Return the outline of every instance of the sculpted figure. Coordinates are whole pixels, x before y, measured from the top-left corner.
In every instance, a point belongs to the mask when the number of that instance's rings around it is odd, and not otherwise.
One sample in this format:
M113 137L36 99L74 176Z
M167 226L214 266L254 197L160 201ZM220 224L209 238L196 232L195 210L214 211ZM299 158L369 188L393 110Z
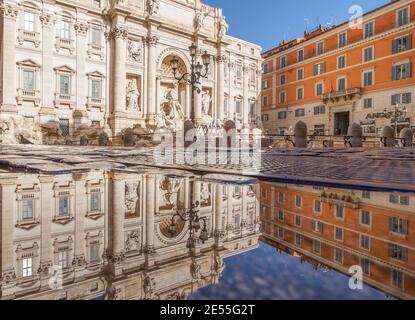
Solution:
M138 90L137 85L135 80L130 80L127 86L126 92L127 106L127 110L137 111L141 112L140 104L139 103L140 93Z

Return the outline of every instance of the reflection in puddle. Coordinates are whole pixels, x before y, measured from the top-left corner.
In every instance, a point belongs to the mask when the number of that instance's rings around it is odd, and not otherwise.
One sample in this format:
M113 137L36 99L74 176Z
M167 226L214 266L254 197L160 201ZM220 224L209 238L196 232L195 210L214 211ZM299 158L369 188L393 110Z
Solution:
M0 173L1 241L1 299L284 299L380 299L388 296L415 299L414 208L415 195L409 194L374 192L248 181L244 184L237 180L227 182L188 175L172 175L168 172L152 172L98 171L56 175L29 173ZM350 266L359 266L363 272L364 290L350 290L348 286ZM258 247L259 238L263 243Z

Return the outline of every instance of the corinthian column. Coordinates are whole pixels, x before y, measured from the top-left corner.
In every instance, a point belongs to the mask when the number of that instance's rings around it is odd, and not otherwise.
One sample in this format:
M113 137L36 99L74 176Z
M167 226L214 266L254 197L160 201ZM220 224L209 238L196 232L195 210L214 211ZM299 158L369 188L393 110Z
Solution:
M112 258L116 261L121 261L124 251L124 244L123 235L125 208L125 176L122 174L113 174L112 179L112 232Z
M154 220L156 208L155 203L155 196L156 180L154 175L146 175L146 194L145 211L146 217L145 215L146 227L146 240L145 253L151 256L155 254L154 243L154 227L155 229Z
M228 58L224 55L219 54L217 58L217 86L216 91L217 89L217 100L216 104L217 108L216 114L218 119L223 121L224 107L224 63L226 63L227 59Z
M0 6L0 17L3 17L3 29L2 34L3 38L1 43L3 55L1 69L3 70L1 74L2 78L0 80L3 86L3 92L0 98L0 109L3 113L4 111L13 112L17 112L15 96L16 98L15 75L16 64L15 57L15 53L16 25L16 21L18 14L18 8L12 5L2 3Z
M112 28L111 33L114 39L115 43L114 75L114 113L125 113L126 97L126 70L125 66L126 48L126 39L128 35L127 29L122 25L117 25Z
M147 73L147 109L146 116L148 121L153 122L155 114L156 106L156 47L159 39L156 35L149 34L145 41L148 47Z
M88 84L86 80L86 53L87 47L86 38L88 29L88 25L84 22L79 21L75 23L74 28L76 32L76 111L74 112L75 128L82 124L86 124L87 120L86 103L88 91Z

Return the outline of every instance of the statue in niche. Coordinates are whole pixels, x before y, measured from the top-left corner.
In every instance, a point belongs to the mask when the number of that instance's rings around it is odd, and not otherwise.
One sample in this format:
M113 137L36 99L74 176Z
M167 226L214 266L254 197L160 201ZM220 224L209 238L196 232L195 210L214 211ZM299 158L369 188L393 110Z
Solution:
M178 99L178 95L176 90L172 88L168 88L165 93L165 99L166 101L162 103L161 108L161 112L156 116L155 120L157 128L162 129L177 130L181 129L186 118L182 107Z
M128 56L131 61L137 62L141 62L141 55L142 51L141 47L140 42L132 40L128 40L127 51L128 49Z
M139 101L140 96L140 92L138 90L136 80L130 80L128 83L126 90L127 110L132 111L136 111L141 112L141 109Z
M209 115L210 109L210 107L212 99L208 91L204 91L202 94L202 114L205 115Z
M229 28L229 26L226 21L226 17L225 16L221 16L221 19L219 25L219 34L218 32L219 38L223 38L226 34Z
M201 186L201 191L200 196L202 205L203 204L209 204L211 194L209 188L209 184L207 183L202 183Z
M136 214L137 212L139 201L139 186L138 182L133 184L126 184L125 187L125 203L126 211L131 214Z

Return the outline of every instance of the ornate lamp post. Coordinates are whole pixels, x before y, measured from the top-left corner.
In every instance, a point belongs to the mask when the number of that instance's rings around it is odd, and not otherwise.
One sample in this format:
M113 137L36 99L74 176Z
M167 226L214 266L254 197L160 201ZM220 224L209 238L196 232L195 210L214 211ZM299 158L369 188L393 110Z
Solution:
M407 114L407 110L405 106L399 106L399 104L396 104L394 107L393 116L391 120L394 124L395 132L395 139L397 139L399 135L398 128L398 122L401 121L405 121ZM383 113L385 118L389 117L388 116L388 112L386 108L385 109Z
M196 63L198 47L193 43L189 48L191 59L191 71L182 75L177 74L178 65L179 61L175 55L171 61L171 66L173 70L174 78L179 82L184 81L191 85L191 90L192 98L191 100L192 104L190 117L192 122L195 124L195 110L194 95L195 89L199 94L201 91L201 87L200 89L201 81L200 83L201 78L207 78L211 56L206 51L202 56L202 64L199 62Z
M185 222L189 222L189 230L190 234L187 243L187 247L191 249L193 248L196 241L197 241L196 234L201 228L199 239L203 244L208 240L209 236L207 228L207 221L205 217L199 217L199 202L195 202L190 209L181 211L178 210L173 216L169 228L169 232L173 237L176 233L177 227L175 220L176 217ZM203 226L200 225L202 221Z

